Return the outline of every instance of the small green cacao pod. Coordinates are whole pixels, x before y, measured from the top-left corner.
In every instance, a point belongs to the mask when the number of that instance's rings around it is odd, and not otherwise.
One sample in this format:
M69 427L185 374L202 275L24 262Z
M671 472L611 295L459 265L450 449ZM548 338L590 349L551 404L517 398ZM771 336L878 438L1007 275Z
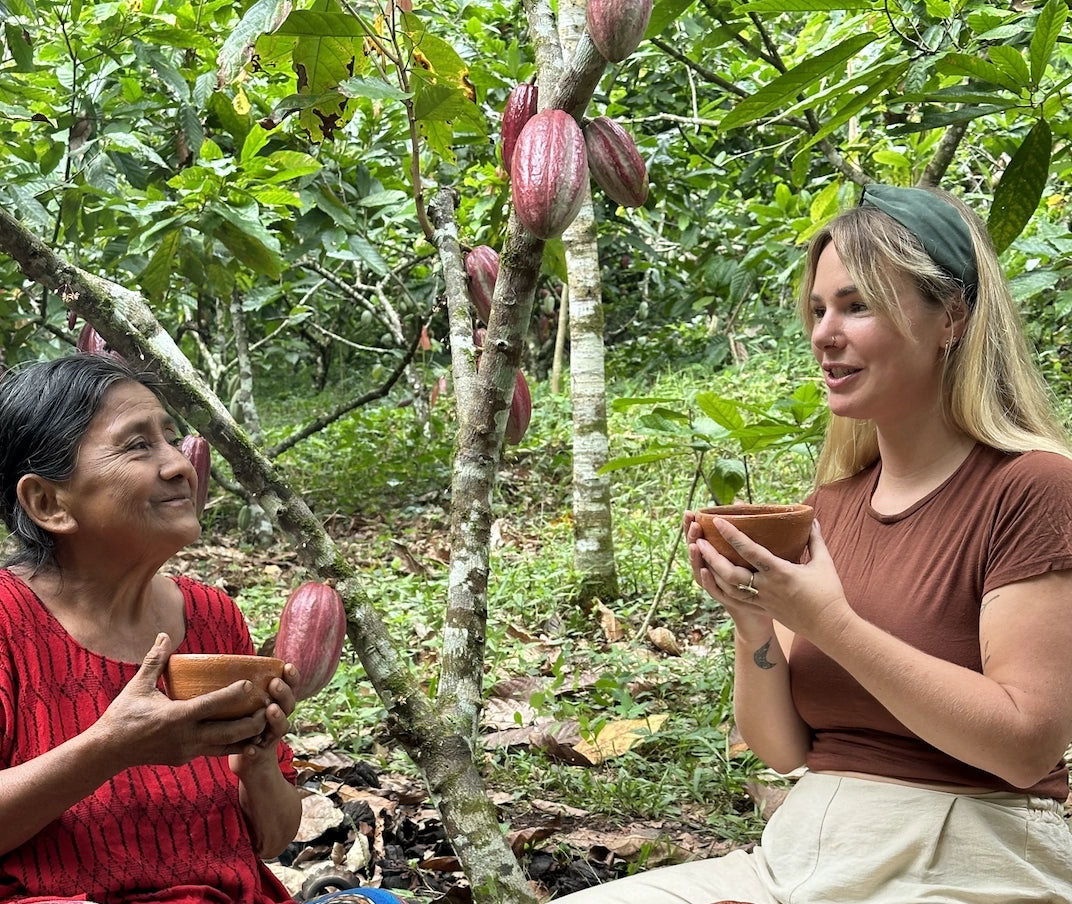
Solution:
M584 200L589 174L583 133L574 118L560 109L548 109L534 115L521 130L513 155L511 188L516 212L523 225L535 236L545 240L560 236L577 215Z
M193 465L196 475L195 500L195 511L198 517L202 514L207 500L208 487L210 471L210 447L206 439L198 435L191 434L183 437L180 447L181 452Z
M499 269L499 254L488 245L479 245L466 254L464 263L469 282L469 292L470 298L477 311L479 319L485 324L489 322L493 296Z
M530 390L523 374L519 368L517 375L511 406L505 429L505 439L508 444L516 445L521 442L531 421L532 405Z
M583 130L586 143L587 157L591 176L608 197L625 207L638 207L644 204L650 191L645 164L632 138L625 129L609 117L601 116L588 121Z
M279 628L274 645L274 655L278 658L294 664L299 672L299 682L294 691L297 699L305 699L323 689L329 682L337 669L346 635L346 613L342 599L334 588L320 582L306 582L291 592L281 612Z
M595 47L604 58L611 62L621 62L635 51L643 37L649 23L653 5L652 0L588 0L586 10L587 31Z
M508 175L512 172L512 158L518 137L523 127L537 111L538 97L538 87L534 84L523 83L514 87L507 98L502 118L501 147L502 161Z

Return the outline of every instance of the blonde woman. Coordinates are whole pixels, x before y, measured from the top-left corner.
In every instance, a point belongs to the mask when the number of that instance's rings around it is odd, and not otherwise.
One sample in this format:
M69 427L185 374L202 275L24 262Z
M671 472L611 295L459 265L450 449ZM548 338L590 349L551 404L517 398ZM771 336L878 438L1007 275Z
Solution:
M693 577L731 614L736 629L735 718L753 752L780 773L807 767L753 851L643 874L566 898L575 904L635 901L707 904L724 898L761 904L1072 903L1072 837L1061 816L1070 780L1064 757L1072 732L1072 457L1024 339L1015 306L983 225L963 203L935 191L872 184L857 207L843 213L812 239L802 286L801 313L828 392L831 424L811 498L817 516L803 565L780 560L723 521L719 528L752 567L736 567L704 540L690 512L685 519Z

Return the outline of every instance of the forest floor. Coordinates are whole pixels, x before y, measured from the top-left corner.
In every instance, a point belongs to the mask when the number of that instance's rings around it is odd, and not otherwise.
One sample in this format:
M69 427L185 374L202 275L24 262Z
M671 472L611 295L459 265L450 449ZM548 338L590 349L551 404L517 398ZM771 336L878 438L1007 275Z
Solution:
M295 842L270 866L299 900L351 884L393 889L423 902L471 902L468 885L435 809L415 770L384 768L384 762L398 763L399 758L354 755L340 747L322 725L305 724L297 717L288 740L294 750L300 785L305 794L303 821ZM706 814L683 803L674 819L614 819L553 800L535 799L522 788L501 791L492 787L488 792L499 810L509 841L537 894L546 901L644 869L716 855L738 846L710 827ZM205 536L171 563L191 576L220 587L241 601L243 585L263 581L264 573L275 575L281 587L289 584L298 567L294 556L283 547L254 551L223 538ZM767 817L777 805L785 789L754 784L747 789ZM574 738L541 739L554 748L549 754L561 758L573 755Z
M338 744L322 725L303 722L298 713L289 738L303 791L303 820L295 842L269 866L299 901L345 887L372 886L395 890L407 900L469 904L472 899L467 881L425 788L406 760L380 746L372 755L356 754ZM489 795L497 807L510 843L540 900L551 900L634 872L717 855L749 844L733 842L711 822L711 813L682 800L673 817L612 819L601 813L543 798L524 787L502 789L489 782ZM278 547L256 553L222 538L204 537L172 563L191 576L219 586L240 600L245 583L263 583L266 573L288 587L299 570L293 553ZM530 730L514 732L507 719L504 727L486 734L486 743L519 743L540 747L547 756L565 763L583 749L579 739L558 734L535 741ZM739 811L754 810L763 820L770 817L786 793L785 781L746 781ZM489 689L488 709L494 710L497 686ZM381 726L374 730L386 745L390 743ZM414 549L415 556L428 555L428 550ZM1072 826L1072 803L1065 808ZM518 676L518 685L532 678Z

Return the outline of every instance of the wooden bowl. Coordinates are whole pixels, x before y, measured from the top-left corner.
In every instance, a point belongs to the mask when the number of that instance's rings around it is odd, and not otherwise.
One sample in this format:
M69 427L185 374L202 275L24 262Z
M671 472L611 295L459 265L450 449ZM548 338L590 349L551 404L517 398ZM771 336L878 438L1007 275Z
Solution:
M744 504L729 505L704 508L694 514L702 529L704 537L722 554L739 566L751 567L721 535L714 524L715 517L725 519L757 543L779 557L797 563L807 545L813 518L813 507L801 504L780 505Z
M247 716L266 706L272 700L267 688L273 678L282 677L284 662L276 658L251 655L225 654L172 654L166 666L164 680L168 696L176 700L186 700L227 687L237 681L249 679L254 686L244 701L229 708L223 708L213 716L219 719L235 719Z

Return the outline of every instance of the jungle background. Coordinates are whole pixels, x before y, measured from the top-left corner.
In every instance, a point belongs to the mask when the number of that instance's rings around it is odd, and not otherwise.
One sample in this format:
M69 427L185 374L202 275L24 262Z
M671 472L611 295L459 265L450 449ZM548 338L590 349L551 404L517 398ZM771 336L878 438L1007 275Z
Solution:
M679 542L682 510L718 500L795 501L806 495L823 425L823 394L793 309L803 243L869 181L939 185L965 197L988 222L1055 399L1069 412L1069 312L1072 302L1068 88L1072 72L1066 3L661 0L644 39L628 59L609 65L585 45L583 2L363 3L0 0L0 362L5 367L74 351L87 321L119 352L198 390L168 397L178 418L213 442L213 477L202 537L174 565L232 592L267 651L288 591L307 579L337 582L347 602L352 637L331 685L299 707L293 726L310 818L278 868L296 893L325 872L432 900L533 902L638 869L753 843L788 779L768 773L732 732L730 623L692 584ZM639 209L617 207L597 189L563 238L534 243L516 223L498 142L503 104L515 84L536 79L542 100L583 116L609 115L630 131L646 163L651 195ZM465 251L482 244L502 251L504 267L479 375L469 332L476 323L459 267ZM504 423L518 366L532 394L531 422L519 445L503 445Z

